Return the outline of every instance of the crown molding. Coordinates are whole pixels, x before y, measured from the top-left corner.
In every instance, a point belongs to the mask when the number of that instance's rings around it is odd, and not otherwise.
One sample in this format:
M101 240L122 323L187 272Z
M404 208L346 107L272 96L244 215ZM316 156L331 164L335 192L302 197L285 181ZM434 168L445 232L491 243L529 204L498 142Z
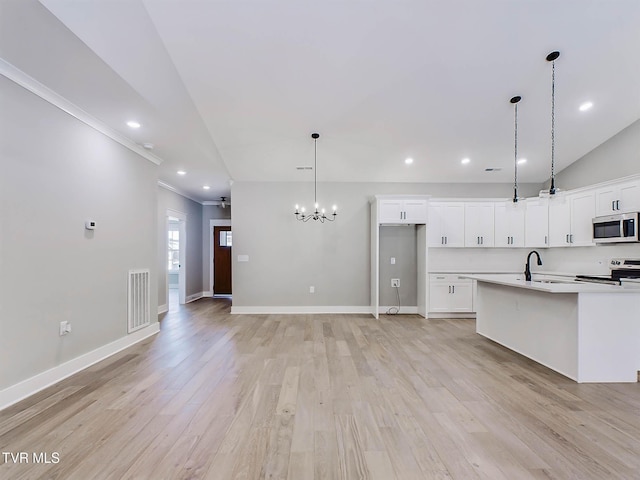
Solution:
M111 128L59 94L39 82L4 59L0 58L0 74L25 89L41 98L56 107L137 154L157 165L161 164L163 160L121 134Z

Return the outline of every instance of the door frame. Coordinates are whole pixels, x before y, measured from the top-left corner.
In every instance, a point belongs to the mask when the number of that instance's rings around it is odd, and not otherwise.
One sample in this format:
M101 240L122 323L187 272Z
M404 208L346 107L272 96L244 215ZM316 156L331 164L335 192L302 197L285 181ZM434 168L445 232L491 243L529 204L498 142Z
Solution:
M177 218L179 223L179 257L180 267L178 272L179 276L179 304L184 306L186 299L186 255L187 237L186 233L187 215L188 214L171 209L167 209L165 220L165 232L164 236L165 244L164 252L165 276L165 290L167 309L169 306L169 277L166 268L166 257L168 250L169 217Z
M210 288L207 296L213 297L214 291L214 247L213 249L214 241L213 230L215 226L232 226L231 219L210 219L209 235L210 237L209 246L210 262L209 260L210 277L209 284ZM232 259L232 266L233 264L233 257Z

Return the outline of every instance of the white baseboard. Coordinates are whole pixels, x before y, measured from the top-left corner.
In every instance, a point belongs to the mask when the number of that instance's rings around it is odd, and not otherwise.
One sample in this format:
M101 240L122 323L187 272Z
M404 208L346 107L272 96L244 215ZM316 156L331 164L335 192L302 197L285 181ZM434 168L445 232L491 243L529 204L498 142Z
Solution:
M248 306L244 307L231 305L231 314L371 314L371 306Z
M402 306L401 305L399 314L418 314L418 307L416 306ZM391 309L396 309L399 307L395 306L380 306L379 308L379 312L380 314L384 314Z
M166 304L162 305L159 305L158 308L158 315L159 315L168 311L168 305Z
M213 292L211 291L206 291L204 292L203 293L203 297L209 298L214 296Z
M104 359L159 332L159 323L155 322L149 326L73 359L12 386L0 391L0 410L16 403Z
M206 292L198 292L198 293L190 295L185 298L185 304L190 303L194 301L204 297Z
M455 313L451 312L447 313L447 312L442 313L438 312L434 313L435 312L429 312L427 318L434 319L445 319L452 318L450 319L467 318L471 318L476 319L476 312L462 313Z

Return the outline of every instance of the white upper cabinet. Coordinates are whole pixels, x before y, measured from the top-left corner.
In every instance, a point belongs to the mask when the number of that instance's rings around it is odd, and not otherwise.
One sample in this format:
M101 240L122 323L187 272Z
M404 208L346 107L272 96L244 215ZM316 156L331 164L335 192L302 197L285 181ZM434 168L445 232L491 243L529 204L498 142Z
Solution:
M586 192L577 193L569 195L571 206L571 227L570 238L572 246L587 246L594 245L593 241L592 220L595 215L595 195L593 191L584 191Z
M475 202L473 203L465 203L464 240L464 247L494 247L494 202Z
M428 232L428 246L433 247L464 247L464 232L465 214L464 203L460 202L430 202L428 210L429 222L427 230Z
M603 216L620 213L640 211L640 180L634 180L617 183L596 189L595 193L596 199L596 216Z
M566 246L586 246L593 245L592 236L592 219L595 215L595 192L591 190L586 190L581 192L562 195L549 199L549 243L551 247Z
M378 223L383 224L426 224L428 216L428 202L427 198L398 197L386 198L380 196L378 199Z
M535 198L525 200L525 241L524 246L531 248L543 248L549 246L549 207L547 199Z
M497 202L494 207L495 229L495 236L494 243L495 247L505 247L509 248L525 246L525 206L524 202L515 203L511 201L507 201L503 203Z

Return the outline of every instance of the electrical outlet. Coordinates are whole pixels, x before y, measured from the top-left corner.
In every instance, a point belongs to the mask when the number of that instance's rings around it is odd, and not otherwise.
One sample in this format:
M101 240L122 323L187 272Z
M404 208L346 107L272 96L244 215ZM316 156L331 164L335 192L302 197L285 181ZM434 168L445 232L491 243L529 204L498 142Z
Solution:
M400 286L400 279L396 278L392 278L391 281L391 287L394 288L399 288Z
M309 289L309 293L313 294L314 292L315 294L315 288L314 286L310 286Z
M390 259L390 263L391 265L395 265L396 263L396 259L395 257L391 257Z
M71 331L71 326L68 321L64 321L60 322L59 330L59 334L60 336L64 336L65 335Z

